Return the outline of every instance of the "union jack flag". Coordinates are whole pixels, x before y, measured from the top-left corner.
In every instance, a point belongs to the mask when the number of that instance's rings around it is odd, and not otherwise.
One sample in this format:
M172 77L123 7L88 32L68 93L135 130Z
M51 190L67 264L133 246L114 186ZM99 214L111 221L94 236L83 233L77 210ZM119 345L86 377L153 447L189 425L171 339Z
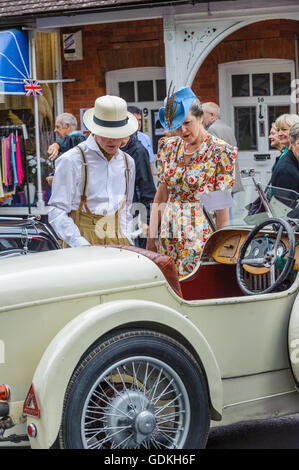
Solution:
M39 95L43 95L43 93L42 88L37 80L27 79L29 80L24 80L24 88L27 96L34 95L32 96Z

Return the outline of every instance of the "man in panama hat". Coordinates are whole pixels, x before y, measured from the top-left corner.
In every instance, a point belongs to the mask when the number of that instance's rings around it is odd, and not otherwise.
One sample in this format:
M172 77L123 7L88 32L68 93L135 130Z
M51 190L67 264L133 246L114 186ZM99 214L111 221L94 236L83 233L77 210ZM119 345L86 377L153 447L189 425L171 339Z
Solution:
M92 244L131 244L130 238L132 217L130 210L133 198L135 181L135 166L134 161L130 156L123 152L119 148L124 138L133 134L138 129L138 123L136 117L127 111L127 104L122 98L106 95L96 99L94 107L86 111L83 117L84 124L91 133L87 140L65 153L62 158L57 159L51 197L49 201L50 207L48 217L50 223L59 237L64 241L64 246L73 247Z

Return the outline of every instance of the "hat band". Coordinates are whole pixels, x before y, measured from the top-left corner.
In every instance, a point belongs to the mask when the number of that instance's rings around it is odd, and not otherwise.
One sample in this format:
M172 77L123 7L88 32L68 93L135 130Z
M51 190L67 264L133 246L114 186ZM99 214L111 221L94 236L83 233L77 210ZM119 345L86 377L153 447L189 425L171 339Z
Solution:
M99 125L103 127L112 127L110 128L117 127L121 127L126 125L128 121L129 118L127 117L126 119L117 121L108 121L100 119L95 116L93 116L93 121L98 125Z

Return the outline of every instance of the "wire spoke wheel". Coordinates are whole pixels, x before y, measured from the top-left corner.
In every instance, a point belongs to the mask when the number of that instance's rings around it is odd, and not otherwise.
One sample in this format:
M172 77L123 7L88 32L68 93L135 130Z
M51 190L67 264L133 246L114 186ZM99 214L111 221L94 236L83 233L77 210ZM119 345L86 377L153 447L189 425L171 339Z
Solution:
M72 376L65 395L63 415L59 436L60 446L64 448L106 449L162 449L199 448L204 447L208 433L210 420L208 395L204 376L199 366L187 350L177 342L165 335L150 331L134 330L113 337L93 350L83 358Z
M175 448L184 443L190 420L190 408L188 396L185 386L174 370L161 361L144 357L134 357L119 362L106 370L92 388L84 405L81 423L82 440L85 448L113 449L118 448Z

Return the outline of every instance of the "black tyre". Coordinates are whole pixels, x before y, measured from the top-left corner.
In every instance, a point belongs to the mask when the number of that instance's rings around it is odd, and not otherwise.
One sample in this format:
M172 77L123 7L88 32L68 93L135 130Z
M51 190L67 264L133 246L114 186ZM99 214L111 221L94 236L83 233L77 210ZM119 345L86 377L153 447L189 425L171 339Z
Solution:
M149 331L134 330L113 337L91 351L78 366L71 379L66 392L59 439L61 448L122 449L130 448L171 449L179 448L192 449L203 448L206 443L210 421L208 396L205 378L199 366L187 350L177 342L167 336Z

